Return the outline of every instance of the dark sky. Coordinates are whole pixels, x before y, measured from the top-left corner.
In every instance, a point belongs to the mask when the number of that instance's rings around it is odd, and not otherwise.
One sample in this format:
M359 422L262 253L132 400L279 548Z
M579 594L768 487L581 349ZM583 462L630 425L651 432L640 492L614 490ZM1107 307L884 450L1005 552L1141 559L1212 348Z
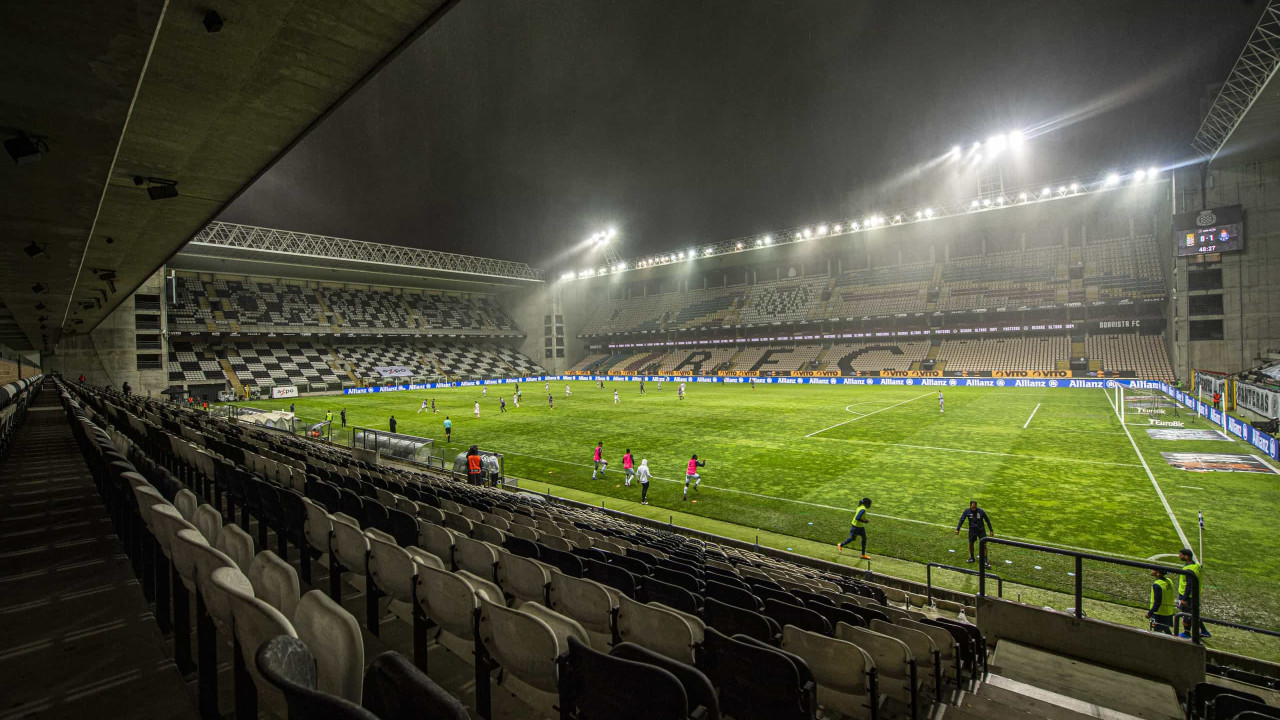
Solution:
M1264 6L1239 0L1104 0L1099 2L771 0L463 0L226 210L224 220L517 260L559 271L570 248L595 231L616 225L625 257L933 201L935 197L976 192L976 179L947 166L909 174L948 150L1011 128L1045 129L1028 141L1020 158L1007 157L1006 185L1037 184L1075 174L1187 162L1207 85L1224 80Z

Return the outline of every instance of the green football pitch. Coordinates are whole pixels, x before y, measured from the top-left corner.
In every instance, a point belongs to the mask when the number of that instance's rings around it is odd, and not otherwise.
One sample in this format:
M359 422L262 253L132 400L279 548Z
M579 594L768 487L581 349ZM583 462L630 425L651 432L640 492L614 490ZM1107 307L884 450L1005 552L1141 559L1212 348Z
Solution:
M1259 454L1241 441L1153 440L1146 431L1151 415L1138 414L1129 395L1128 433L1114 409L1115 393L1092 389L944 388L946 412L939 412L938 387L689 384L686 400L677 400L676 383L647 382L642 396L637 382L568 382L551 382L552 409L542 382L524 383L522 407L514 408L511 385L490 385L486 397L478 387L295 399L298 415L314 421L346 407L349 425L384 429L394 413L398 432L437 439L435 453L450 456L473 445L503 453L505 471L525 488L542 492L542 483L635 502L639 486L623 486L622 455L628 449L652 469L650 505L827 544L815 555L833 560L860 497L873 498L868 548L874 566L877 556L967 566L967 537L954 532L962 510L974 498L989 512L997 536L1137 560L1156 559L1174 563L1183 541L1199 549L1197 512L1204 511L1205 615L1272 628L1280 623L1280 579L1269 553L1278 537L1275 511L1280 505L1280 475L1242 472L1190 472L1169 466L1161 452ZM1070 558L993 545L994 570L1006 581L1069 593L1076 583ZM1085 562L1082 580L1088 596L1135 605L1145 603L1150 580L1142 570ZM685 467L692 453L707 461L700 489L682 501ZM592 451L603 440L608 471L592 480ZM453 444L444 444L442 423L447 414L453 421ZM1208 422L1183 414L1179 419L1192 429L1209 429ZM287 409L289 399L249 403L262 408ZM439 413L418 412L421 400L433 398ZM499 412L499 396L506 396L507 412Z

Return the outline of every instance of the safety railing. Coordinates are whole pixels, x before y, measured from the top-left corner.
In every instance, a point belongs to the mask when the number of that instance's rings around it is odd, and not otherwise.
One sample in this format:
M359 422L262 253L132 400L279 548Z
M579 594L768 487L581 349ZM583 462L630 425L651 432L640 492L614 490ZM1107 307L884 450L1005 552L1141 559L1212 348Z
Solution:
M1204 624L1230 628L1268 636L1280 638L1280 631L1272 630L1243 624L1203 617L1199 617L1199 623ZM1193 625L1190 613L1178 612L1174 617L1173 633L1180 634L1181 623L1186 619L1188 627Z
M1077 618L1083 618L1083 560L1140 569L1157 570L1172 575L1179 575L1185 578L1191 610L1191 639L1193 643L1200 643L1200 593L1199 578L1191 571L1143 561L1130 560L987 536L979 539L980 563L978 572L979 582L979 595L986 596L986 578L993 573L986 572L989 544L996 544L1074 558L1074 613Z
M927 597L931 606L933 602L932 591L932 568L938 568L973 576L979 576L979 571L967 568L931 562L926 565L926 583ZM1003 581L1001 577L995 573L987 572L985 576L997 579L997 591L998 597L1003 597Z

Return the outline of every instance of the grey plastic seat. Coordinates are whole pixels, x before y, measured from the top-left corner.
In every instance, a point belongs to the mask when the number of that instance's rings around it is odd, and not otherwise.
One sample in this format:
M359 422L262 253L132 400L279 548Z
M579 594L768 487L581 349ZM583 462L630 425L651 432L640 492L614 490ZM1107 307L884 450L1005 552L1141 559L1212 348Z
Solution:
M424 522L419 524L419 531L418 546L437 557L444 562L447 570L451 570L455 567L454 553L455 533L444 526Z
M567 639L572 636L583 642L587 640L587 632L575 621L535 603L530 603L517 610L485 600L480 600L479 639L488 654L503 669L500 684L526 703L550 714L559 699L559 669L557 658L568 650Z
M851 626L845 623L837 623L836 638L854 643L870 656L876 668L880 694L889 698L894 698L911 707L913 718L918 716L918 696L923 685L920 679L914 656L907 644L900 640L865 628Z
M599 583L585 579L575 578L558 571L551 573L550 608L579 622L587 630L591 647L601 652L607 652L613 640L612 615L618 604L620 594Z
M190 489L182 488L175 494L174 505L179 511L183 518L189 522L193 522L199 503L198 497Z
M498 555L494 546L479 540L455 535L455 558L458 568L490 581L495 581L498 561Z
M233 664L237 717L257 717L259 705L264 706L278 716L284 716L287 711L284 696L262 678L256 666L255 659L258 648L272 638L281 635L296 637L292 624L280 611L255 596L249 579L233 568L218 568L211 576L212 583L229 598L232 613L236 653Z
M199 536L198 530L183 518L176 507L165 503L153 505L151 509L151 518L156 531L157 542L163 554L169 560L166 570L170 576L164 586L170 590L175 663L183 674L190 672L193 667L190 645L190 589L185 583L179 569L179 563L175 553L182 551L174 549L178 532L186 529ZM194 582L194 558L189 563L191 577ZM167 608L158 608L158 612L166 612Z
M898 639L907 645L916 661L918 678L923 683L929 677L935 690L935 699L941 701L942 672L940 655L935 644L928 634L904 626L887 623L881 620L873 620L870 624L869 630Z
M550 584L550 570L544 565L535 560L515 555L504 549L498 550L498 573L497 582L504 592L514 599L513 605L529 602L546 605L547 600L547 591Z
M541 535L539 531L531 527L520 524L511 524L506 532L507 535L513 536L534 542L538 542Z
M304 642L315 658L316 666L317 689L357 704L361 701L364 660L364 646L360 628L355 618L321 591L313 589L301 598L296 609L293 625L299 639Z
M333 520L330 544L331 551L330 576L330 595L336 600L341 601L340 584L345 574L350 574L346 579L356 588L363 590L368 548L368 541L356 520L342 513L332 515Z
M874 694L870 680L875 670L874 662L866 652L853 643L788 625L783 628L782 649L803 659L811 672L817 685L817 700L819 705L849 717L869 717L871 707L880 703L882 699Z
M298 575L294 568L270 550L262 550L254 558L247 573L256 597L272 606L286 618L292 618L300 597L300 584Z
M419 564L417 571L417 585L416 598L422 615L436 624L440 630L438 641L453 654L469 663L474 663L474 619L481 598L497 603L503 603L504 599L500 589L492 583L485 583L465 572L453 573Z
M943 680L958 681L958 675L960 663L960 656L957 649L957 644L954 636L944 628L924 624L917 621L907 621L903 620L894 624L904 628L920 632L929 636L938 652L942 673Z
M271 639L258 650L255 663L262 676L285 695L290 718L334 720L388 720L344 699L317 690L316 661L304 643L297 638L282 635ZM393 720L403 720L398 717Z
M254 542L251 536L237 525L229 524L221 529L215 546L234 561L238 567L247 572L254 559Z
M474 524L472 530L472 537L477 540L489 543L500 547L506 540L506 533L503 531L486 523L484 524ZM498 518L492 518L495 520L501 520Z
M223 519L220 513L212 506L208 504L201 504L196 508L192 522L199 530L209 545L216 547L223 523Z
M672 659L693 665L695 648L702 643L705 627L700 620L658 604L643 604L624 595L619 595L616 621L617 637L620 642L629 642L654 651Z

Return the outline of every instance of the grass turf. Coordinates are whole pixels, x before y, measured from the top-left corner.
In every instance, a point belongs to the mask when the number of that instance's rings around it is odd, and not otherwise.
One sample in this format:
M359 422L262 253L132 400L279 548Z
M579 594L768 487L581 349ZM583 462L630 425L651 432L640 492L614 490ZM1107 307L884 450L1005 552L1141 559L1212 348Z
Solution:
M968 551L965 533L953 534L960 513L973 497L990 513L997 535L1139 560L1177 552L1182 542L1141 460L1145 461L1189 541L1196 545L1196 510L1206 512L1205 613L1209 616L1273 628L1280 617L1280 582L1265 553L1274 534L1272 511L1280 500L1280 477L1248 473L1190 473L1167 466L1160 451L1254 453L1242 442L1152 440L1144 430L1147 418L1128 413L1132 444L1104 390L945 387L946 413L939 413L936 387L746 385L690 384L687 400L677 400L675 383L646 383L647 394L640 396L638 384L576 381L568 398L562 382L551 384L556 406L549 410L543 383L525 383L522 408L513 408L510 385L491 386L485 398L478 387L294 400L301 418L315 419L346 406L349 425L386 428L389 415L396 414L399 432L436 438L438 455L463 451L472 444L505 453L505 471L536 491L542 482L610 498L638 501L638 486L622 486L621 457L627 447L653 469L649 505L808 541L807 554L834 560L859 497L873 498L869 555L964 566ZM1075 581L1070 558L1006 547L992 547L997 572L1007 581L1069 594ZM1150 581L1143 571L1085 562L1083 588L1090 597L1137 605L1145 603ZM692 452L707 460L700 490L681 500L684 468ZM592 480L591 452L599 440L611 465L603 478ZM455 424L452 445L444 444L441 424L447 414ZM423 398L435 398L438 414L416 412ZM287 408L288 400L249 403L272 409ZM1189 428L1208 428L1206 421L1183 416ZM507 396L507 413L498 411L498 396ZM621 404L613 405L613 389L620 390ZM481 403L481 418L471 412L476 400Z

